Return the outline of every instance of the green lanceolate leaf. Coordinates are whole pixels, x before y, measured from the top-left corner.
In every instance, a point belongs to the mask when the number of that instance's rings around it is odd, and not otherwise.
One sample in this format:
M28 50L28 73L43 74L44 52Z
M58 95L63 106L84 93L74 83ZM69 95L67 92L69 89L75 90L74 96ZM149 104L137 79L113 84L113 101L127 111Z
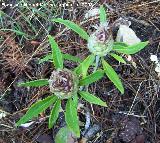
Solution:
M113 48L128 47L128 45L126 43L122 42L114 42Z
M75 56L73 56L69 54L63 54L63 58L67 60L73 61L74 62L81 63L83 61L81 59Z
M100 7L100 23L105 23L107 21L106 16L106 12L102 4Z
M107 107L106 103L100 99L93 95L88 92L83 91L79 91L79 93L81 96L83 98L87 101L93 104L94 104Z
M63 59L61 51L58 46L53 37L49 35L48 38L49 36L49 43L51 44L52 52L53 62L57 70L59 68L62 69L63 69Z
M52 128L58 118L59 114L59 112L61 105L61 101L59 98L54 105L51 111L51 113L49 119L49 129Z
M68 20L60 19L62 18L58 18L56 19L52 19L52 21L61 23L62 24L63 24L70 29L71 29L78 34L79 34L79 37L80 35L83 39L88 40L89 36L86 31L85 31L79 26L73 22Z
M72 97L75 104L74 104L77 109L78 103L78 95L76 94Z
M95 56L93 54L89 55L76 69L75 68L75 72L79 75L82 74L83 78L86 77L89 66L92 65L95 59Z
M75 62L80 63L83 61L81 59L75 56L73 56L69 54L62 54L63 58L64 59L69 60ZM44 62L49 61L53 59L52 56L52 54L49 54L43 57L43 58L39 60L39 64L43 63Z
M72 131L73 131L74 134L78 137L80 137L80 133L79 122L77 113L77 109L75 105L75 103L72 99L71 97L70 100L69 98L66 105L65 120L66 121L68 128Z
M97 70L97 71L87 76L81 80L80 79L79 85L81 86L88 85L99 80L100 79L104 76L104 71L100 70Z
M53 59L52 54L47 54L49 55L46 55L39 60L39 64L49 61L51 61Z
M120 53L127 54L134 54L138 52L147 46L149 42L147 41L145 42L140 42L140 43L125 47L126 46L113 46L113 50L114 50Z
M16 124L16 126L18 126L25 123L34 117L35 117L39 114L44 111L59 98L55 97L57 96L50 96L42 100L40 100L33 104L26 113Z
M110 53L111 56L118 61L122 63L126 64L126 61L120 56L116 54Z
M48 79L38 79L40 80L35 80L22 83L18 83L18 86L29 87L35 87L44 86L49 84Z
M69 140L71 137L72 132L66 127L64 127L60 129L56 135L55 139L55 143L69 143Z
M108 77L114 84L119 90L123 95L124 93L124 88L121 81L119 77L112 67L103 59L102 58L102 63L104 71Z

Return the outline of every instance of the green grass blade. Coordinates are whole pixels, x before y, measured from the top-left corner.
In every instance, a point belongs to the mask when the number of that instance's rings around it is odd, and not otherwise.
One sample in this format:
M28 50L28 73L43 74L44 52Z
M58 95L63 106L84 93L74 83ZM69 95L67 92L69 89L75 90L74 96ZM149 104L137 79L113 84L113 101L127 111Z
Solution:
M50 45L51 43L52 52L53 62L57 70L59 68L62 69L63 69L63 59L61 51L58 46L58 45L55 41L53 37L50 35L48 36L49 40Z
M38 79L40 80L35 80L22 83L18 83L18 86L29 87L35 87L44 86L49 84L48 79Z
M86 77L89 66L92 65L95 59L95 56L93 54L89 55L76 69L75 68L75 72L79 75L82 74L83 78Z
M124 93L124 88L121 81L119 77L112 67L103 59L102 58L102 63L104 71L108 77L114 84L119 90L123 95Z
M66 109L65 116L65 120L69 129L72 131L73 131L74 134L78 137L80 137L80 133L79 122L77 113L77 109L75 105L74 107L75 103L72 99L73 98L71 98L67 100Z
M61 101L59 98L54 105L54 106L51 111L49 119L49 129L52 128L58 118L59 114L59 111L61 107Z
M100 99L93 95L88 92L82 91L79 92L79 93L81 96L83 98L87 101L93 104L99 105L102 106L107 107L106 103Z
M117 52L125 54L134 54L138 52L147 46L149 42L147 41L145 42L140 42L140 43L125 47L125 46L118 45L114 46L113 45L113 50L115 50Z
M105 23L107 21L105 8L104 8L102 4L100 7L100 23Z
M52 104L57 100L57 97L55 96L50 96L42 100L40 100L33 104L26 113L16 124L16 126L20 126L20 125L25 123L34 117L39 116L37 115L44 111Z
M109 54L115 59L120 62L126 64L126 61L120 56L116 54L113 53Z
M32 37L28 35L23 32L19 31L20 30L8 29L0 29L3 31L10 31L16 33L18 35L26 36L27 37Z
M62 18L58 18L56 19L52 19L52 21L57 22L63 24L70 29L71 29L75 32L81 37L86 40L88 40L89 36L85 30L84 30L79 26L73 22L68 20L60 19Z
M84 79L80 80L79 85L81 86L88 85L99 80L100 79L104 76L104 71L100 70L97 70L97 71L85 77Z

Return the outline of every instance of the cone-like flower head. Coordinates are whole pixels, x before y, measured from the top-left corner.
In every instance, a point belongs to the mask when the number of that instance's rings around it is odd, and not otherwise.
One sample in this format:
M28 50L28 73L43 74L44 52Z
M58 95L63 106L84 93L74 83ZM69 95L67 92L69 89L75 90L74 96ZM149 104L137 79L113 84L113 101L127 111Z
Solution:
M112 49L113 45L113 38L111 32L108 31L110 30L106 30L106 28L102 26L100 27L92 34L91 35L88 40L88 48L90 51L92 53L96 55L102 56L106 56L108 52L109 53Z
M61 99L67 99L71 97L77 93L78 89L78 79L76 75L76 74L71 71L67 69L60 69L53 71L49 80L50 91L55 94L55 95Z

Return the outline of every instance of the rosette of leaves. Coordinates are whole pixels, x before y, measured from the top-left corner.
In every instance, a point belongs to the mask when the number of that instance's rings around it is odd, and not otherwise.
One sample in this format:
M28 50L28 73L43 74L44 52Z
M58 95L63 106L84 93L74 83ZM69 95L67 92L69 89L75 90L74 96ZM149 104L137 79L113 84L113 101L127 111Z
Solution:
M88 92L80 90L81 88L80 87L87 85L96 81L103 77L104 72L102 70L98 70L95 72L91 74L84 77L80 76L74 71L77 71L77 68L72 71L73 70L65 69L63 65L64 59L69 59L78 62L82 61L76 57L72 56L68 54L62 54L58 46L53 37L49 35L49 41L51 45L52 53L52 54L46 56L39 62L41 63L49 59L52 59L53 64L55 68L55 69L52 73L49 79L42 79L30 81L18 84L19 86L28 87L32 87L47 86L47 84L50 88L51 95L47 97L42 100L40 100L33 104L26 113L16 124L16 126L20 126L20 125L25 123L34 117L37 117L40 113L45 111L47 108L52 107L51 112L49 118L49 128L52 128L58 118L61 107L61 101L63 100L67 100L66 103L64 114L65 114L65 119L67 126L67 128L71 130L77 137L80 137L80 132L78 116L77 112L78 100L79 96L89 102L93 104L96 104L102 106L107 106L106 103L97 97ZM89 57L82 62L81 62L80 67L85 64L85 69L87 72L87 68L88 70L90 64L94 61L94 56L89 56Z
M104 56L112 57L116 60L120 62L125 64L126 63L125 61L120 54L124 54L129 55L134 54L145 48L148 43L148 41L144 42L140 42L136 44L132 45L127 45L126 43L120 42L114 42L112 35L112 31L108 24L106 12L103 6L100 6L99 14L100 16L100 25L94 33L89 36L87 32L75 23L71 21L62 19L60 18L52 19L53 22L57 22L61 24L63 24L68 28L79 34L79 36L88 42L87 47L92 54L90 55L89 55L88 59L90 59L90 57L96 58L95 68L96 70L98 66L101 62L103 69L103 70L107 76L113 83L116 87L121 93L122 94L124 94L124 88L122 83L119 77L110 64L105 60ZM87 71L85 67L85 64L81 64L77 69L77 73L81 74L82 73L84 77L85 76ZM88 62L90 64L89 66L94 63L92 62Z

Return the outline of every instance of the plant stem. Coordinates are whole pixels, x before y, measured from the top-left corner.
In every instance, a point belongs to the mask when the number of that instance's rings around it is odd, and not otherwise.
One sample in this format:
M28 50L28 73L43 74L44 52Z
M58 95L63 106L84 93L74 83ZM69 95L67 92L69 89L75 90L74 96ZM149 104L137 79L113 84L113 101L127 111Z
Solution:
M95 65L93 73L97 70L98 66L99 66L100 56L96 55L95 59L96 57L96 65Z

